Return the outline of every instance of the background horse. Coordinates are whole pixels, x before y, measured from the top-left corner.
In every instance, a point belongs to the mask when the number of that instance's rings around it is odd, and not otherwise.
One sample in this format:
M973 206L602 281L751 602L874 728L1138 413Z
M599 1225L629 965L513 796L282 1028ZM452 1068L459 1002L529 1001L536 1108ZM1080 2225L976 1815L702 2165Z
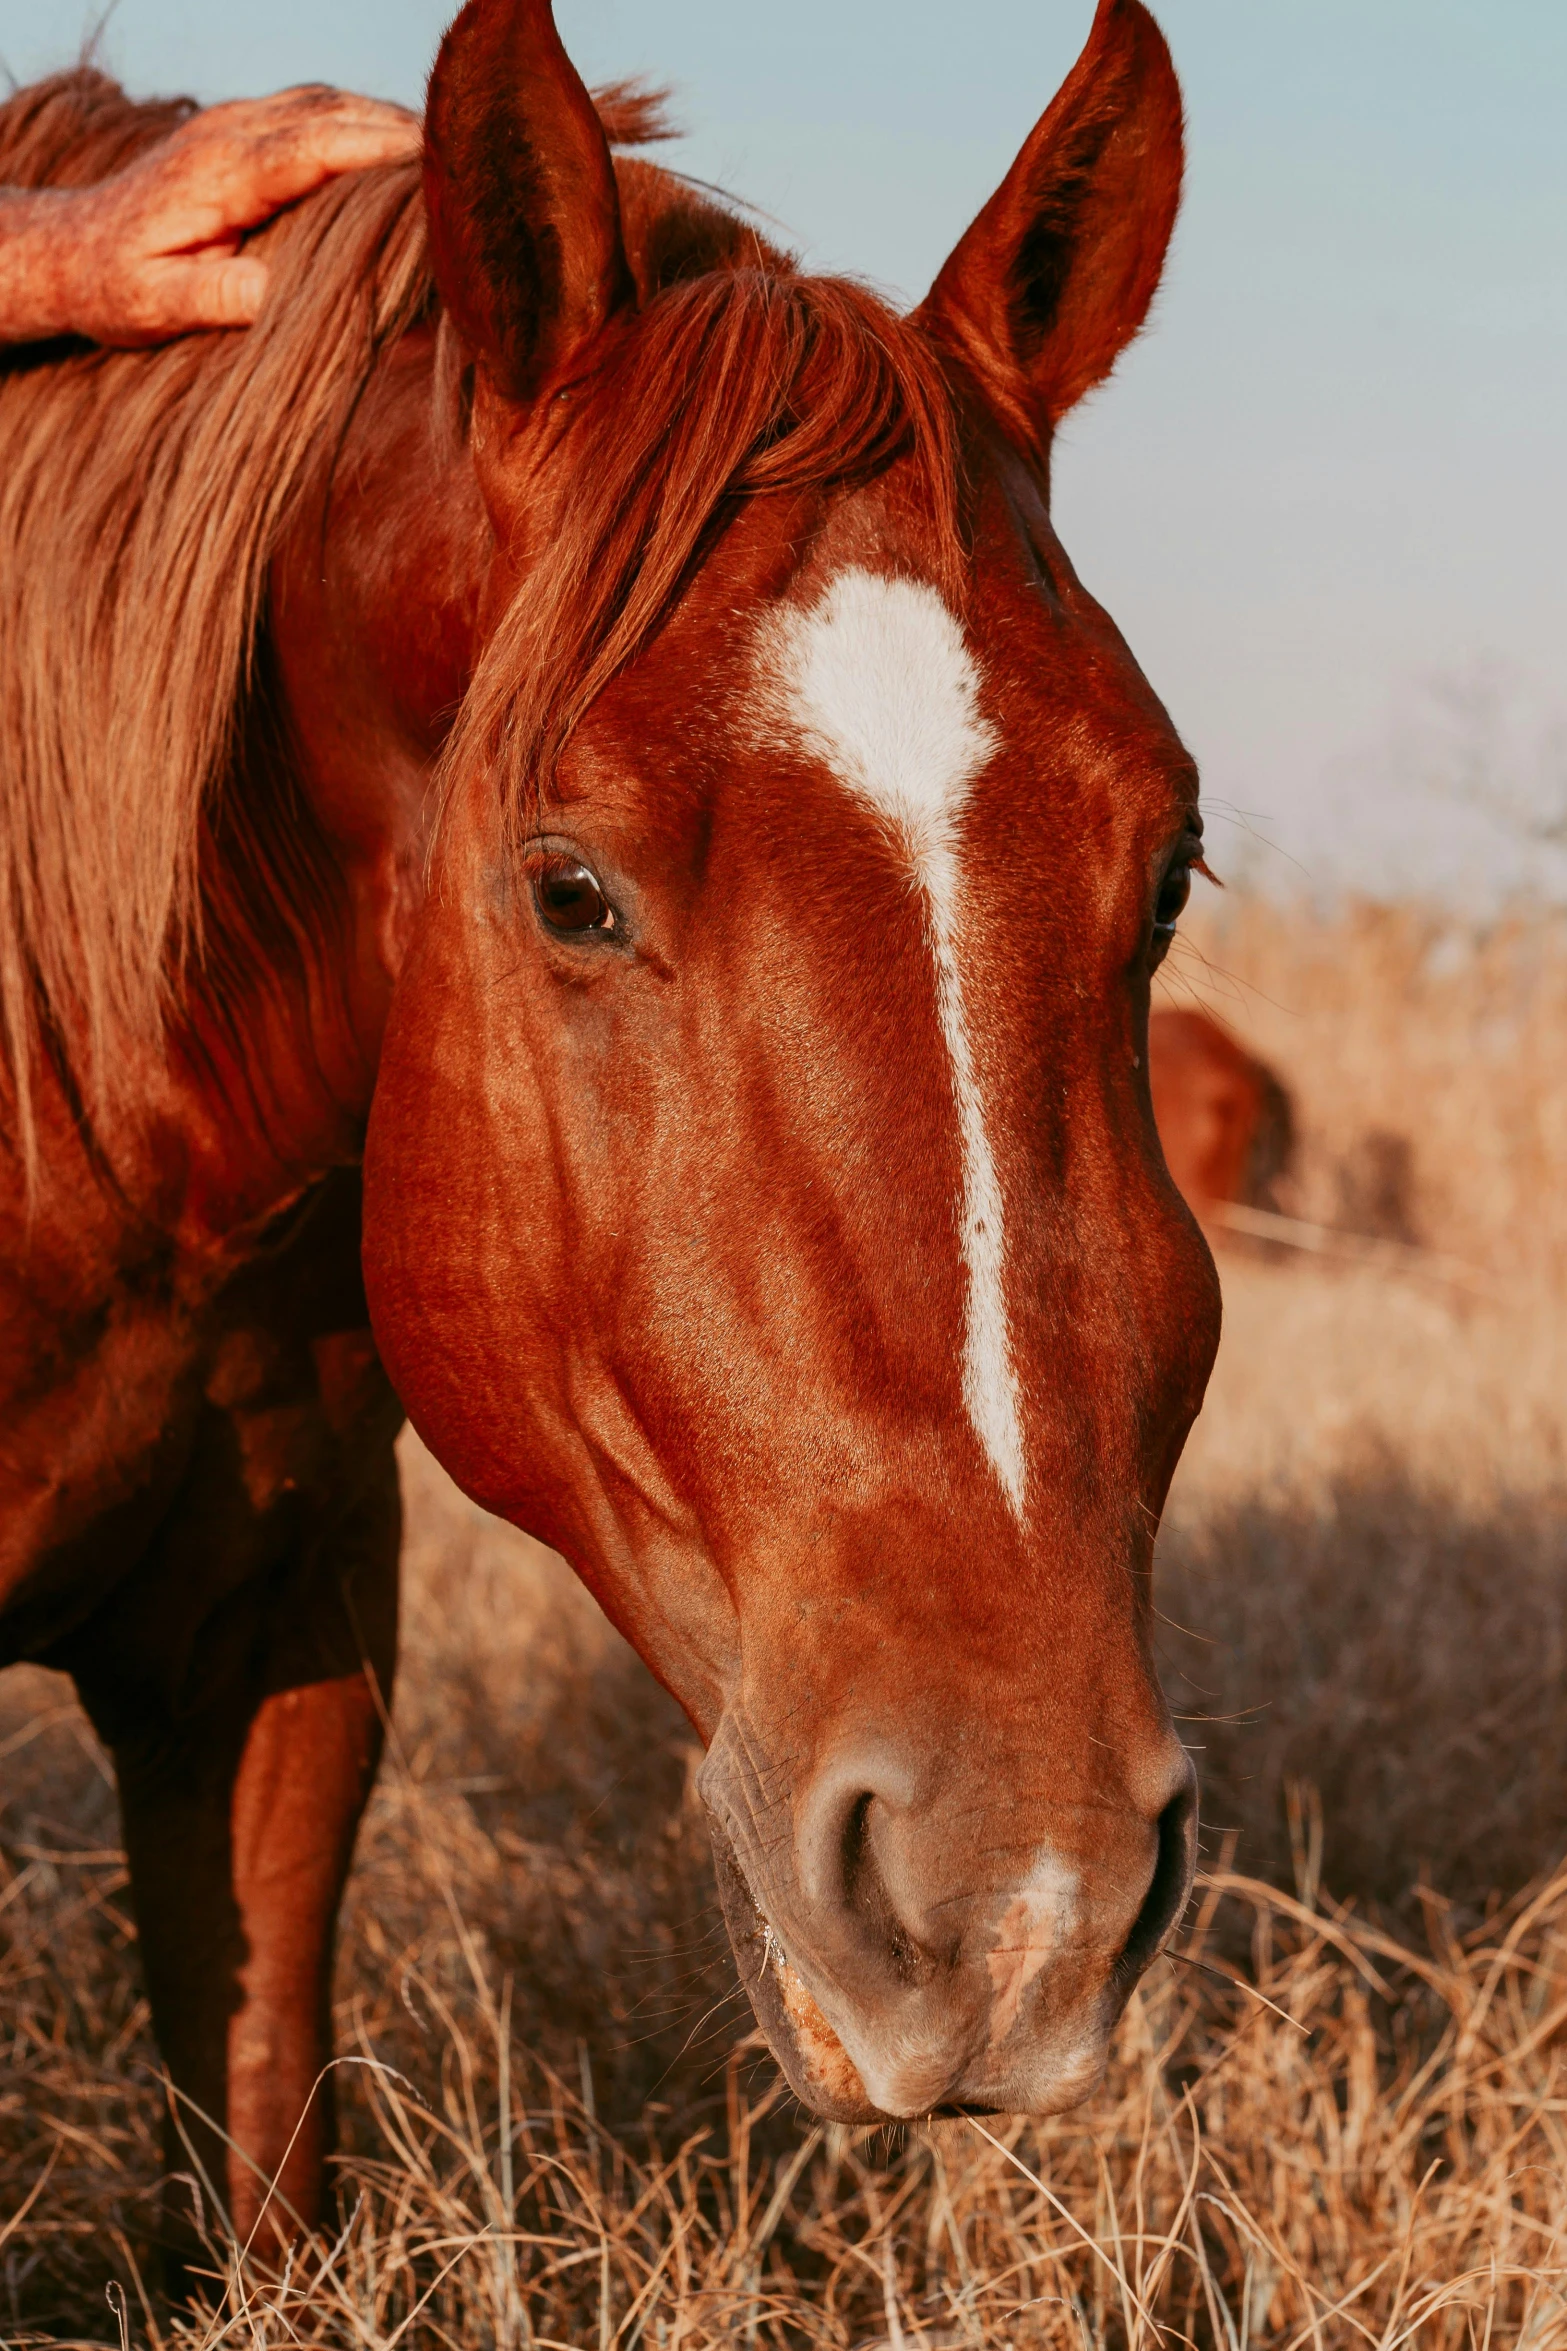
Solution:
M0 1567L6 1651L68 1668L115 1760L148 1990L192 2152L244 2231L277 2234L319 2203L332 1923L393 1675L399 1401L470 1493L560 1546L700 1729L721 1891L743 1977L791 2083L828 2116L1064 2106L1095 2081L1117 2013L1186 1901L1195 1834L1192 1780L1149 1658L1153 1531L1217 1341L1212 1263L1161 1162L1146 1086L1148 988L1201 855L1192 765L1114 628L1073 576L1047 512L1051 433L1137 330L1157 282L1179 194L1180 101L1163 40L1137 0L1103 0L1081 62L911 319L854 285L803 277L742 220L610 145L656 127L624 92L595 112L540 0L472 0L444 43L430 89L424 183L395 168L323 192L268 235L272 297L255 330L129 357L65 350L12 358L0 387L0 991L8 1050ZM0 118L4 178L58 184L107 172L175 120L81 74L17 96Z
M1191 1009L1163 1006L1151 1012L1148 1031L1150 1090L1160 1141L1168 1168L1184 1198L1201 1219L1226 1202L1271 1209L1278 1206L1275 1186L1290 1170L1294 1147L1294 1117L1288 1092L1275 1072L1246 1049L1213 1017Z

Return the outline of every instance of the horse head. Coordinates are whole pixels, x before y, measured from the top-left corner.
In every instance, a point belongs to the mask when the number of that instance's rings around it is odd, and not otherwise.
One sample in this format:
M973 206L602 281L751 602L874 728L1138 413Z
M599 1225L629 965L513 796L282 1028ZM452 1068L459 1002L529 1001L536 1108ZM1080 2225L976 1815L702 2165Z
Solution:
M1179 195L1181 102L1163 39L1138 0L1104 0L1074 72L910 319L856 286L801 277L738 223L702 267L661 262L542 0L473 0L447 36L431 85L425 172L437 283L472 370L468 446L494 535L479 664L448 749L430 889L398 987L371 1120L365 1253L379 1343L417 1426L469 1493L561 1549L698 1727L724 1907L745 1982L791 2084L817 2111L844 2118L1069 2106L1094 2084L1118 2010L1185 1906L1196 1844L1193 1775L1160 1695L1150 1649L1152 1538L1218 1338L1214 1268L1160 1158L1145 1074L1149 985L1201 855L1193 766L1115 628L1076 579L1049 521L1050 435L1140 327L1157 282Z

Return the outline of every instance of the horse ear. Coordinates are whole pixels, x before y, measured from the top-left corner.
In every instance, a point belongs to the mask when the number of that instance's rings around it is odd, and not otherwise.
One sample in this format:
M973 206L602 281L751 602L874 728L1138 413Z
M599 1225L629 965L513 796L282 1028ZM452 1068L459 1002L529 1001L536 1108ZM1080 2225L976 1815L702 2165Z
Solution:
M426 111L424 175L435 277L443 300L479 365L506 398L521 402L571 366L634 291L623 247L617 186L604 133L590 97L561 44L548 0L469 0L444 37L431 77Z
M1025 444L1045 448L1055 423L1105 376L1143 323L1160 277L1180 198L1183 152L1181 95L1165 39L1140 0L1100 0L1086 48L1004 180L953 251L917 315L964 362Z

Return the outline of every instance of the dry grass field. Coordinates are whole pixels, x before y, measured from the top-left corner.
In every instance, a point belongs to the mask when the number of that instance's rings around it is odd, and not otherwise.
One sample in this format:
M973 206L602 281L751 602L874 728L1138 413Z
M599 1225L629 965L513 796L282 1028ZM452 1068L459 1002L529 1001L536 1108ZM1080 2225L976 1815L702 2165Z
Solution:
M1472 936L1408 909L1320 917L1224 900L1183 951L1170 988L1220 1011L1297 1089L1304 1139L1292 1211L1462 1259L1485 1283L1222 1244L1228 1328L1213 1391L1171 1501L1158 1586L1165 1674L1205 1777L1205 1875L1177 1948L1133 1998L1104 2088L1082 2113L1041 2124L855 2132L815 2127L784 2099L734 1990L692 1791L690 1733L554 1559L469 1510L407 1443L410 1596L393 1755L371 1809L349 1898L337 1993L345 2140L333 2227L276 2277L248 2266L214 2212L210 2310L174 2318L158 2306L151 2255L161 2098L140 1996L111 1789L66 1688L23 1670L0 1690L0 2341L269 2345L636 2346L1211 2346L1213 2351L1567 2346L1567 1095L1567 925L1538 917Z

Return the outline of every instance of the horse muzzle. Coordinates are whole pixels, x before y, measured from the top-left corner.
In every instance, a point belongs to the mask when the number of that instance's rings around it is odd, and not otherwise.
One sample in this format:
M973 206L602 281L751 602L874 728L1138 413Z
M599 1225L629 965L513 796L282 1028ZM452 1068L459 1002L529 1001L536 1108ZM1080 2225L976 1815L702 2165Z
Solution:
M701 1786L714 1836L721 1901L743 1983L780 2065L801 2100L826 2118L852 2123L968 2112L1053 2113L1080 2103L1101 2076L1113 2027L1135 1982L1166 1941L1188 1900L1196 1847L1196 1793L1190 1762L1171 1736L1134 1776L1153 1798L1145 1809L1122 1799L1068 1807L1034 1804L1003 1767L936 1777L885 1739L839 1748L796 1793L777 1794L754 1732L726 1717L702 1771Z

